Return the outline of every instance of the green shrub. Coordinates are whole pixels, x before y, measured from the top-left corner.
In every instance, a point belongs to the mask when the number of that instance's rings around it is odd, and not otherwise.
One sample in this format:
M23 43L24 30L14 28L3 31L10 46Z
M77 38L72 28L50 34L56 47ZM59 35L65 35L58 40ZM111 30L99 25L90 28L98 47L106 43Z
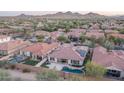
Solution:
M1 69L0 70L0 81L6 81L11 80L10 75L5 71Z
M12 70L16 68L17 67L13 64L11 65L10 66L10 67Z
M60 35L57 39L58 41L68 43L70 42L68 38L63 35L61 37Z
M103 67L93 63L90 62L86 64L86 75L89 76L99 77L103 77L105 74L106 73L106 69Z
M22 70L23 73L27 73L31 72L31 70L26 68Z
M0 68L4 68L8 63L4 61L0 61Z

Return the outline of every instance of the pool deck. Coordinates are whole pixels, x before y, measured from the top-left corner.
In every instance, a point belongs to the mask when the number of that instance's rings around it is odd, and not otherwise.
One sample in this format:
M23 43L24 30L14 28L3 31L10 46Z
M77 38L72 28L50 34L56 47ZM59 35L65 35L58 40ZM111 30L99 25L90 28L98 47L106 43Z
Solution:
M85 67L74 67L67 64L57 63L51 63L45 66L49 67L50 69L54 69L60 71L64 68L62 67L67 67L71 69L74 69L81 70Z
M49 69L54 69L60 71L61 71L63 67L67 66L67 65L55 63L51 63L47 65L45 65L49 67Z

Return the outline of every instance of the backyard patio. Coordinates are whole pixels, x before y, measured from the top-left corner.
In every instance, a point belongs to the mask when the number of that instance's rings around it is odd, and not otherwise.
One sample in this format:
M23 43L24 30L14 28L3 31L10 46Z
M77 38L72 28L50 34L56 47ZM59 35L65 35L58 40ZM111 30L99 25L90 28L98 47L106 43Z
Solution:
M62 71L70 73L73 73L80 74L84 72L83 69L84 67L77 68L79 67L73 67L67 64L55 63L51 63L47 64L43 64L42 67L46 67L50 69L53 69L58 71Z
M63 68L64 67L68 65L56 63L51 63L46 65L49 69L54 69L58 71L61 71Z

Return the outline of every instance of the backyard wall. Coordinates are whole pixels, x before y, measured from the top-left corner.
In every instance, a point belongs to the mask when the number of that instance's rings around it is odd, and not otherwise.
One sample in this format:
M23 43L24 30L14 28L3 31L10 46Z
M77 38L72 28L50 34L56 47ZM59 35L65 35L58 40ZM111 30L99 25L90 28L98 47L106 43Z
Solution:
M23 70L24 69L28 69L32 72L39 73L45 72L43 71L47 72L45 71L52 71L57 72L55 73L59 75L59 76L64 78L68 80L73 80L74 78L74 81L76 77L76 80L81 80L85 81L94 80L98 80L96 81L101 80L105 80L105 81L109 79L103 78L90 77L81 75L69 73L66 73L59 71L52 70L47 68L41 67L36 67L28 65L22 64L18 64L20 63L16 64L15 63L16 69Z
M57 71L50 69L42 67L36 67L28 65L22 64L17 63L16 65L15 63L15 67L17 67L14 69L22 70L27 69L31 71L31 72L40 73L44 72L45 70L45 72L49 71L53 71L57 73L55 74L57 74L61 77L63 77L67 79L68 77L68 79L71 78L76 77L81 78L84 76L70 73L66 73L59 71Z

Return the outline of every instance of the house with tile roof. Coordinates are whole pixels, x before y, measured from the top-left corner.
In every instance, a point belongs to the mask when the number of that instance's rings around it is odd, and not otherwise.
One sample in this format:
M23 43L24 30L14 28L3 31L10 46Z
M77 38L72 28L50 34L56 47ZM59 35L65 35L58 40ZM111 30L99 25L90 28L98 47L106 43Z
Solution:
M64 36L62 35L66 36L67 35L63 32L59 31L55 31L50 33L51 38L53 41L57 41L57 38L60 36Z
M50 33L46 31L40 30L39 30L32 33L36 36L46 36L50 37Z
M5 55L14 54L12 55L19 53L19 51L25 47L27 47L29 44L30 43L25 41L19 40L11 40L11 41L4 43L0 44L0 55L3 55L1 56Z
M14 37L23 35L23 32L14 30L9 28L0 28L0 35L5 35Z
M87 31L84 29L70 29L70 32L67 33L68 37L71 41L79 41L81 35L85 33Z
M116 38L119 38L124 39L124 34L114 33L109 35L112 36Z
M95 31L92 32L88 32L86 33L86 37L92 38L93 37L97 39L106 37L104 35L104 33Z
M80 46L66 45L62 45L62 46L58 48L54 51L48 55L48 60L50 63L55 62L56 63L65 64L73 66L77 66L78 67L82 66L84 62L86 57L89 50L89 48L85 46Z
M47 43L35 43L27 47L22 50L21 50L20 54L31 58L34 60L40 60L40 61L44 58L51 52L59 46L59 44L57 43L49 43L51 44Z
M8 42L12 39L10 38L12 37L4 35L0 35L0 43L3 43Z
M105 33L110 34L114 33L115 34L120 33L116 30L105 30Z
M112 76L119 77L123 78L124 76L124 51L120 50L112 50L111 52L107 52L107 49L103 48L105 47L97 46L98 47L94 48L92 59L92 63L93 62L106 68L107 70L107 74Z

